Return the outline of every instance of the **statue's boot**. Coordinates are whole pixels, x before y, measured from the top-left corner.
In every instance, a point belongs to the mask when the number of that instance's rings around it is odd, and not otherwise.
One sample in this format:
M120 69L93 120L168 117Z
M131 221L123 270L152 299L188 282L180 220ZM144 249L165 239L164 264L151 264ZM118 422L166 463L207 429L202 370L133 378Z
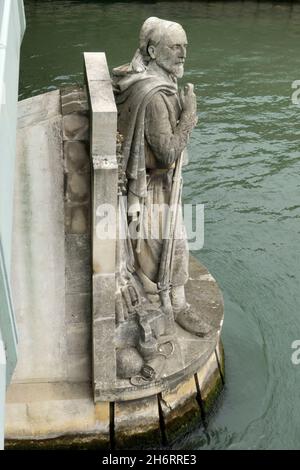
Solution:
M195 310L191 305L186 302L185 294L184 290L184 286L180 286L172 289L172 293L171 297L175 321L185 330L200 337L208 337L215 331L212 327L201 318L200 312Z
M208 324L200 317L199 312L197 312L188 304L186 304L185 308L180 310L178 313L174 312L175 320L181 327L187 331L200 337L206 337L210 336L213 332L213 328Z

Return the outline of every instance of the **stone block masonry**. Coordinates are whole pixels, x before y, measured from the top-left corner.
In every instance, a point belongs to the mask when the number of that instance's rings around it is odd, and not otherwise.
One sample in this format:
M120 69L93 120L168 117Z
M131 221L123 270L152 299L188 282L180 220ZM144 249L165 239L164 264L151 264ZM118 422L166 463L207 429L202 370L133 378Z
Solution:
M91 204L91 173L89 151L89 108L86 90L82 88L66 88L61 91L62 132L63 140L64 186L65 239L65 273L66 287L65 306L67 330L67 352L72 359L67 367L70 380L85 381L90 380L92 363L91 358L92 330L91 305L91 287L92 283L91 260L91 238L90 234L91 220L90 208Z

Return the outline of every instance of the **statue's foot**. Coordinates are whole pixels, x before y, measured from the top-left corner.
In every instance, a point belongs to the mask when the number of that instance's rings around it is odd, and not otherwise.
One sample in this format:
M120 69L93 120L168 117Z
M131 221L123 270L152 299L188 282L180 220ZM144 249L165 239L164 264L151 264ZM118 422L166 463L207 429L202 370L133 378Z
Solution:
M178 312L175 316L175 320L181 327L187 331L200 337L206 337L210 336L213 332L213 328L202 319L201 318L199 312L197 312L187 303L185 308Z

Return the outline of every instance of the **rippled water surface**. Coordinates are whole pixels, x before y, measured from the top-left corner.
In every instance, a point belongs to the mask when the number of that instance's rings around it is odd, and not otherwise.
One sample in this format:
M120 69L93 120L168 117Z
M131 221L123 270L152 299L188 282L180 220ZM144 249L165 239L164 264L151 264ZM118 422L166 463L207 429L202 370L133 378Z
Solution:
M154 15L181 22L188 32L189 46L185 80L195 83L199 106L199 122L190 141L190 165L185 171L185 202L205 203L205 247L195 254L216 277L223 292L225 303L225 321L223 335L226 357L226 387L215 414L210 419L207 434L200 428L176 444L174 448L207 449L248 449L300 448L300 367L291 363L291 343L300 337L300 242L300 107L291 103L291 83L300 77L299 43L300 39L300 5L254 2L182 3L105 3L94 1L26 1L27 29L22 49L20 99L54 89L63 85L83 82L82 52L105 50L110 68L128 61L136 49L139 28L143 20Z

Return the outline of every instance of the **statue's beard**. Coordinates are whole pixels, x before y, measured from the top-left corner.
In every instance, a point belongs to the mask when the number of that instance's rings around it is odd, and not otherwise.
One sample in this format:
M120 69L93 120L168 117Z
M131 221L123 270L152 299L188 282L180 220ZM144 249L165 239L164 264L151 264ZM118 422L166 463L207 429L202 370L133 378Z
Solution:
M184 64L178 64L174 67L175 71L174 74L176 77L177 78L182 78L184 74Z
M163 69L168 73L174 77L178 78L182 78L184 74L184 63L181 63L175 64L171 66L167 63L157 61L157 65Z

